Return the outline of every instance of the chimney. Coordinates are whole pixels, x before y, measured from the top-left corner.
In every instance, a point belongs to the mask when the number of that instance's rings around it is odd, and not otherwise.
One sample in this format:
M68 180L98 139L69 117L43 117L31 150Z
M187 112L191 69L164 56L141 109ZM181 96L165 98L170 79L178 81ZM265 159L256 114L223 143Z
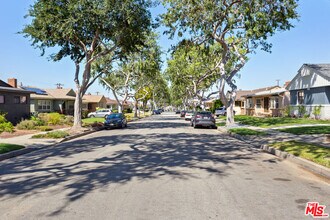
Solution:
M9 78L8 80L8 84L13 87L16 88L17 88L17 79L15 78Z

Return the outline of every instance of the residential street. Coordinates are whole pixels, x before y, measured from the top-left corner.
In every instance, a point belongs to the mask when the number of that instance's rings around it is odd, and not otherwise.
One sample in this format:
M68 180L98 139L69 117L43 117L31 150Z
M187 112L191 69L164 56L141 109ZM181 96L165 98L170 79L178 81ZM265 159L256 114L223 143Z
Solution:
M286 161L281 161L274 156L261 152L242 142L221 133L214 129L193 129L188 122L171 113L165 113L129 124L127 129L106 130L94 133L59 145L55 147L50 147L14 158L0 162L0 219L80 219L284 219L311 219L304 215L307 201L315 201L327 206L326 212L330 214L330 184Z

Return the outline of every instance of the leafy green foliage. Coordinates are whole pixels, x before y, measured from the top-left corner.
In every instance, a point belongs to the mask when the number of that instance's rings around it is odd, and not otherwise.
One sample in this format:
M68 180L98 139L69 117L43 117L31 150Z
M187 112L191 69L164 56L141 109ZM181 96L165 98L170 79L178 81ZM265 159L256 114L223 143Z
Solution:
M11 122L8 122L6 118L5 117L6 114L4 113L0 113L0 133L5 132L13 132L14 128Z
M44 138L55 139L64 138L70 135L67 132L63 131L54 131L52 132L48 132L45 134L40 134L34 135L31 137L36 139L40 138Z
M40 126L37 124L39 123L33 120L24 120L22 121L18 124L16 125L17 129L24 130L34 130L38 127L36 126Z
M321 115L321 113L322 105L318 105L320 106L315 106L313 109L313 113L316 119L317 118Z
M48 126L38 126L37 129L41 131L50 131L54 129Z

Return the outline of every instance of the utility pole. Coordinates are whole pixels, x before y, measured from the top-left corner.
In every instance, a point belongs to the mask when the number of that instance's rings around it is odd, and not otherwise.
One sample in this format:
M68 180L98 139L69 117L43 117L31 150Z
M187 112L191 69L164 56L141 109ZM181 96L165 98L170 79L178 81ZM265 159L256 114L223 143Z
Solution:
M280 80L278 79L275 81L277 82L277 86L279 86L279 84Z
M64 84L58 83L54 85L58 86L57 87L57 89L62 89L64 87L61 87L65 85Z

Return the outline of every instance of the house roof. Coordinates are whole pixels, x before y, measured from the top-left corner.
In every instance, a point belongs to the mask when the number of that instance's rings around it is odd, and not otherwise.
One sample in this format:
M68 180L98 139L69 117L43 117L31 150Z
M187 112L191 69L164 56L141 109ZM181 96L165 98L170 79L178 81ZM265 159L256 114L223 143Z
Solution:
M270 90L258 92L253 95L254 96L258 96L273 95L278 95L287 91L285 88L275 88Z
M255 96L255 94L264 92L268 93L266 92L273 90L273 89L282 88L278 86L271 86L269 87L265 87L252 90L239 90L237 91L236 100L240 101L243 100L244 97L251 96Z
M330 77L330 64L303 64L306 66L310 68L315 70L318 74L329 79Z
M85 103L98 103L102 101L102 99L104 99L106 98L102 95L84 95L82 100L84 104Z
M106 96L107 104L108 105L117 105L117 101L115 99L111 99L107 97ZM131 103L131 102L126 100L124 104L122 105L130 105ZM121 102L122 102L122 100L118 100Z
M21 93L32 93L29 91L27 91L20 88L15 88L10 85L7 83L1 80L0 81L0 91L12 92Z
M28 91L18 88L8 87L0 86L0 91L11 92L19 93L23 93L27 94L26 93L30 94L32 92Z
M327 80L327 86L329 86L330 84L330 64L303 64L301 68L298 70L298 74L296 74L292 80L287 84L285 88L292 90L299 89L303 89L307 86L309 88L317 87L321 85L316 86L314 81L312 81L309 83L304 83L304 85L303 86L299 85L297 89L294 83L297 83L297 80L302 77L302 72L304 68L308 70L312 71L317 75L321 76L326 82ZM291 88L292 86L296 88L293 89Z
M52 89L45 89L41 90L37 88L31 87L23 87L27 89L27 90L36 89L37 89L46 93L40 93L40 92L33 94L31 94L31 98L34 99L50 99L67 100L75 100L75 91L74 93L73 89L68 88Z

